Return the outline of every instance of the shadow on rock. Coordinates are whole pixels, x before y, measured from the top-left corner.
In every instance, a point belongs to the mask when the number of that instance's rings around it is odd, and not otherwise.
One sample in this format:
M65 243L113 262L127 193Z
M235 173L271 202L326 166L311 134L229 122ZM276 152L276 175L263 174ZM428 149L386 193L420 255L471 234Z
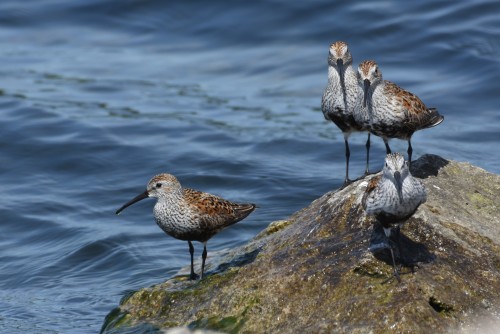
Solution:
M254 261L261 250L261 248L258 248L254 250L240 255L232 259L231 261L222 263L218 265L216 269L210 272L210 274L219 273L219 272L223 272L232 267L241 267L248 264L252 263Z
M411 169L411 174L418 178L424 179L430 176L437 176L440 169L444 167L449 164L449 161L441 157L436 155L426 154L417 160L412 162Z
M381 225L378 222L374 227L371 235L369 248L376 259L382 261L392 267L392 260L389 248L392 246L394 252L396 263L405 266L412 267L420 263L429 263L435 260L436 256L428 250L427 246L421 243L412 240L396 229L393 230L390 239L388 240Z

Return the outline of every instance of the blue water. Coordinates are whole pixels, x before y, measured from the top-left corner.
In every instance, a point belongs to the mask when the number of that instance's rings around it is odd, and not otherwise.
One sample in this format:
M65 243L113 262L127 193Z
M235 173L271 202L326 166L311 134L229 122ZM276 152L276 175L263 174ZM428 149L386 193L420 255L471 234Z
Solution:
M287 1L138 1L61 0L27 1L0 1L0 195L2 199L0 241L0 333L98 333L106 314L117 305L125 292L164 281L190 262L186 243L165 236L152 219L153 199L133 206L117 217L113 211L143 190L150 177L163 171L175 174L185 186L217 194L232 200L255 202L261 206L250 217L209 241L209 252L243 244L273 220L283 219L326 192L340 186L344 176L344 146L340 130L324 120L319 106L327 75L326 61L329 44L338 39L349 42L356 66L362 59L376 59L385 77L420 96L428 106L438 107L446 122L435 128L416 133L413 138L414 159L427 152L470 163L500 174L498 145L500 140L500 1L416 1L404 5L397 1L334 2L325 0L294 3ZM364 135L351 136L351 176L359 176L364 171ZM381 139L373 138L371 169L381 169L384 151ZM394 140L391 145L394 150L406 151L406 143ZM201 254L200 244L195 244L197 257Z

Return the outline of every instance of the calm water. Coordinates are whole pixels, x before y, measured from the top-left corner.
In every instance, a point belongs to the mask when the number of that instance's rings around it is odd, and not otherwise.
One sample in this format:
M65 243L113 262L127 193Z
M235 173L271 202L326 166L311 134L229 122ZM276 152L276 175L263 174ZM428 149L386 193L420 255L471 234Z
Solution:
M243 244L273 220L285 218L320 195L341 185L344 174L344 146L339 129L324 120L319 106L326 79L328 45L339 38L350 44L356 66L362 59L375 58L385 77L418 94L430 106L436 106L447 119L439 127L415 134L413 141L415 159L426 152L469 162L499 174L500 104L500 3L495 1L456 2L419 1L405 7L396 1L358 2L309 1L306 6L285 1L210 1L117 1L80 0L13 1L0 2L0 183L1 205L0 255L0 331L7 333L97 333L106 315L127 291L161 282L189 263L187 244L165 236L152 219L153 200L141 202L115 217L114 210L143 190L151 175L165 171L176 175L184 185L218 194L236 201L251 201L261 205L248 219L210 240L209 252ZM351 176L361 175L364 168L364 135L352 135ZM381 169L384 151L381 139L373 139L372 169ZM405 142L392 141L393 149L407 151ZM196 245L196 256L201 254L200 244Z

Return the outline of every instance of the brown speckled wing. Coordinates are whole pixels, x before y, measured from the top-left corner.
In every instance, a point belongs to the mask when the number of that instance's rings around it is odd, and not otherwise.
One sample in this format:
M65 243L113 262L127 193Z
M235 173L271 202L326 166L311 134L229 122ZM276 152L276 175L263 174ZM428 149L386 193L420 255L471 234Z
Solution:
M226 215L231 213L232 211L228 201L214 195L195 190L194 189L184 188L184 198L191 204L191 208L195 207L201 214L205 214L210 216L219 215Z
M200 224L211 230L218 231L243 219L251 213L256 207L254 204L240 204L234 203L217 196L210 194L187 188L183 188L184 196L190 203L191 210L196 211L200 220Z
M368 184L362 199L362 203L363 209L366 209L366 203L367 199L370 195L376 188L382 176L383 175L378 175L374 177L373 177Z
M435 108L427 108L420 98L410 92L403 89L390 81L385 81L385 93L396 98L402 106L405 114L405 127L412 131L414 131L425 128L431 127L438 124L443 120Z

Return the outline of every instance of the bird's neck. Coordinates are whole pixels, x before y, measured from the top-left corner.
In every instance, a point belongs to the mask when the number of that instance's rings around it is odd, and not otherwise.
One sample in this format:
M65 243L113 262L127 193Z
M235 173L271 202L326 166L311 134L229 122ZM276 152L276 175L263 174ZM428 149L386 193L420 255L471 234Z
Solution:
M367 108L370 113L373 112L373 108L372 110L374 104L377 104L377 101L382 97L381 94L378 94L379 91L383 90L383 84L381 81L370 86L367 93L367 99L366 104L367 102Z
M184 199L182 195L182 191L174 191L176 192L171 192L167 194L163 194L162 196L158 198L154 208L155 215L159 215L166 212L175 211L181 210L184 206Z
M356 78L356 72L351 65L347 65L349 66L345 66L345 77L354 78Z
M392 191L396 192L397 190L397 188L394 180L388 177L383 177L381 180L381 186L387 190L385 191Z
M377 82L371 86L369 92L370 94L374 94L376 92L381 92L383 91L385 87L385 83L384 80L382 80Z
M329 66L328 69L328 79L329 85L334 85L334 86L338 85L340 88L340 76L337 70L337 69L332 66Z
M344 79L345 89L351 91L356 90L358 85L358 80L355 72L351 65L344 67ZM342 85L340 79L340 75L337 70L337 69L332 66L329 66L328 75L328 85L335 89L342 90Z

